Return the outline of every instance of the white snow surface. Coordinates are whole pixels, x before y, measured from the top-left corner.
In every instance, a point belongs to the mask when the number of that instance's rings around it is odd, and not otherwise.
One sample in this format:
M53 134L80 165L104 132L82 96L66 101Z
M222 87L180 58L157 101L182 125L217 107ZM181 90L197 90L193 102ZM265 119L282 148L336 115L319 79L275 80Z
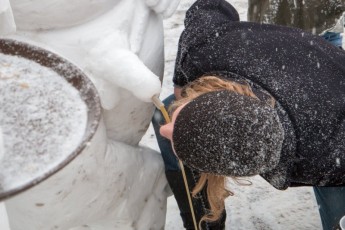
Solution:
M243 229L250 230L254 229L269 230L293 230L297 229L310 230L322 229L318 208L312 188L308 187L290 188L284 191L279 191L274 188L258 175L249 179L253 184L249 186L245 186L237 185L229 180L229 189L236 194L226 200L227 219L226 222L226 230L238 230ZM168 96L173 92L173 86L172 79L179 35L183 29L183 23L185 12L195 0L181 0L179 7L173 16L164 21L165 37L165 68L163 86L162 92L160 98L163 99ZM170 196L168 200L165 230L178 230L183 229L182 221L180 217L178 208L174 197ZM247 16L248 0L228 0L239 12L241 20L247 20ZM142 143L154 149L159 150L152 127L151 127L143 138Z
M4 149L3 136L3 132L1 126L0 127L0 161L1 161L4 155Z
M84 134L86 129L87 119L87 106L80 96L78 91L69 83L54 71L48 68L44 67L33 61L16 56L0 54L0 66L7 66L0 69L0 105L1 109L0 114L1 127L0 132L0 154L2 148L6 149L6 153L2 161L0 161L0 169L1 185L5 189L13 189L25 183L30 183L33 177L39 177L49 168L66 158L70 152L74 151L82 140ZM3 136L3 147L2 145L1 136Z

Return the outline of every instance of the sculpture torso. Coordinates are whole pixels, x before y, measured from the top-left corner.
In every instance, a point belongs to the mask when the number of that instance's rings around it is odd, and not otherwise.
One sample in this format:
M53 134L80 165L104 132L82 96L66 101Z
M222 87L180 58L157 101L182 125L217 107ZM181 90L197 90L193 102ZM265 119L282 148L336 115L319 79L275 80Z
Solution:
M178 0L160 0L156 1L144 0L103 0L97 1L71 0L10 0L17 31L7 37L37 45L57 53L75 64L84 71L95 85L100 97L103 110L103 116L99 128L89 146L75 159L60 171L33 188L6 202L12 229L46 229L50 228L65 229L86 224L92 229L132 229L138 227L148 229L161 229L164 224L164 216L166 193L164 188L167 184L164 176L162 159L155 151L138 146L138 143L146 131L151 119L154 107L152 103L148 103L153 95L159 92L161 85L159 78L163 75L164 60L163 49L163 28L162 15L172 13L177 6ZM33 220L26 213L32 213L40 220ZM38 199L45 206L37 206ZM67 213L73 213L66 218Z
M153 110L152 104L145 103L133 95L149 92L151 88L156 92L160 87L158 76L162 78L164 63L162 17L149 7L147 5L145 0L113 0L93 1L79 0L70 2L66 0L45 1L41 0L30 1L26 0L12 0L11 4L17 27L17 33L14 38L37 43L62 55L76 64L87 73L96 86L101 98L108 135L111 139L125 142L131 144L137 144L143 135L150 121Z

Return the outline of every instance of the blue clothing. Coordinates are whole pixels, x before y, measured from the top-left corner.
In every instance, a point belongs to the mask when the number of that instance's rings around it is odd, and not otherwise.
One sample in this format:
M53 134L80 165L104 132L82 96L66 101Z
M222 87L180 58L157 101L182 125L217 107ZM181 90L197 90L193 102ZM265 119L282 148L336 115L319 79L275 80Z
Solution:
M177 157L176 156L173 151L170 140L166 138L161 136L159 131L160 127L166 123L163 116L160 111L156 108L152 121L153 126L156 136L161 153L165 166L165 171L178 171L180 170ZM163 102L165 106L165 108L168 108L171 103L175 100L175 96L173 95L168 96Z
M332 32L327 32L323 34L320 36L324 38L324 39L332 44L337 47L342 48L342 44L343 38L341 34L340 33Z
M345 215L345 187L314 187L314 191L317 203L318 203L319 211L322 223L323 229L326 230L332 230L337 228L335 228L339 223L340 219Z

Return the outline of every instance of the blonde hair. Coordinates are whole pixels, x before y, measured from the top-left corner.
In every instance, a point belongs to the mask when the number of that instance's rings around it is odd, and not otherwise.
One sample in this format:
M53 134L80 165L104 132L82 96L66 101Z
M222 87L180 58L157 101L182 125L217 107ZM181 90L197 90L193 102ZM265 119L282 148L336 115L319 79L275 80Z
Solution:
M174 111L178 107L183 104L184 104L205 93L211 92L219 90L227 90L235 92L244 95L255 98L258 98L252 91L249 85L240 84L232 81L224 80L218 77L214 76L204 76L199 78L183 87L181 93L181 99L173 103L169 109L170 111Z
M258 99L256 95L252 91L249 85L241 84L232 81L224 80L218 77L212 76L204 76L190 83L183 88L181 92L181 96L182 98L172 104L170 110L174 110L179 106L184 104L205 93L220 90L228 90L243 95ZM207 198L209 203L210 209L207 214L202 217L199 223L199 227L201 230L201 224L203 221L212 222L217 221L221 216L225 208L224 204L224 200L228 197L235 194L226 188L226 177L224 176L207 173L201 173L200 178L198 182L194 188L192 192L193 197L196 197L197 195L204 187L207 183ZM243 184L236 178L232 178L235 182L239 184ZM249 185L247 183L243 185Z

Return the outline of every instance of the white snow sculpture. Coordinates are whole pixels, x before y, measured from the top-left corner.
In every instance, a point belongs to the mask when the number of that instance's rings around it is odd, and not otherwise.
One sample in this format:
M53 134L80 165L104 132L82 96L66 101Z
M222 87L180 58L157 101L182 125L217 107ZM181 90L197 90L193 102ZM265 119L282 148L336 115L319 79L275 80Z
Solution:
M52 51L68 59L78 66L88 75L95 85L101 98L103 118L99 127L89 146L75 159L61 170L43 182L24 192L5 201L10 224L12 230L71 229L160 229L164 227L166 203L166 183L162 161L158 153L153 150L137 146L149 125L154 108L150 100L151 96L160 92L160 77L162 77L164 64L162 16L169 17L177 7L179 0L102 0L98 1L78 0L0 0L0 19L5 19L0 21L0 33L2 37L11 38L37 45Z
M0 125L0 162L3 157L4 155L4 146L3 139L3 135L2 130Z

